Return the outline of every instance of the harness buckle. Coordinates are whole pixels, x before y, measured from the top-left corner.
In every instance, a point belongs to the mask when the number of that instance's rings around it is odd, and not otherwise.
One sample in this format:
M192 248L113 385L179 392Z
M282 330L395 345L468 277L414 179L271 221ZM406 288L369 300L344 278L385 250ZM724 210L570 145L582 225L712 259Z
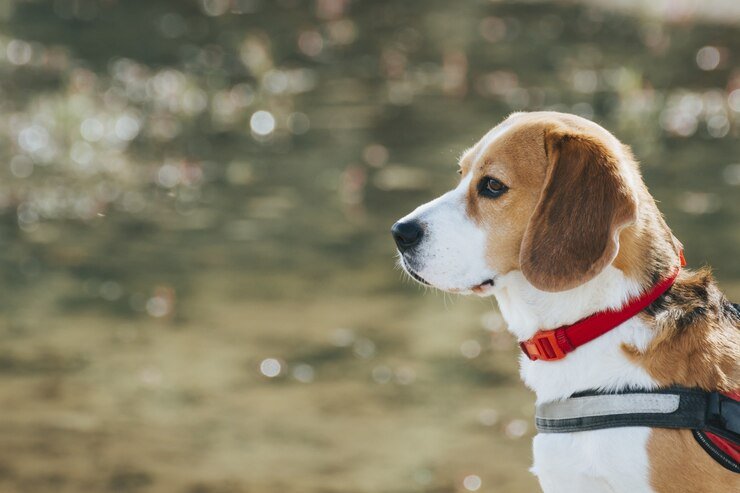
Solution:
M532 361L538 360L549 361L559 360L565 357L566 353L562 349L559 344L557 339L555 329L548 331L539 331L530 339L519 343L522 352Z
M719 392L712 392L708 394L706 424L706 429L722 437L730 440L736 443L740 443L740 401L733 398L733 396L724 394Z

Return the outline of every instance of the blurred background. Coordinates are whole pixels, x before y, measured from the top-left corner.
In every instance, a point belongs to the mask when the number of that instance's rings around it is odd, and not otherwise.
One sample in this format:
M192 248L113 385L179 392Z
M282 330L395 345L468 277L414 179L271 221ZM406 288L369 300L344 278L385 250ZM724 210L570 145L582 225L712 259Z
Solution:
M0 3L0 407L0 492L181 492L185 493L296 492L530 492L538 489L530 474L533 397L518 380L516 347L492 301L453 297L418 288L396 269L389 227L396 219L455 184L457 155L513 110L551 109L576 113L599 122L633 147L643 166L645 179L685 249L690 266L712 265L727 296L740 301L740 193L740 3L733 0L665 1L303 0L5 0Z

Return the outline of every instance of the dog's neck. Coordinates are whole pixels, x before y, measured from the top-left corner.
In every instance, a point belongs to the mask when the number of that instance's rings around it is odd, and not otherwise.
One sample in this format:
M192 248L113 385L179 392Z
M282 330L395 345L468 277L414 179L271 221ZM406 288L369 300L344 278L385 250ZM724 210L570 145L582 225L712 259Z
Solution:
M632 298L636 297L673 271L679 263L678 253L682 247L663 220L654 202L643 186L641 200L641 209L637 222L620 233L620 250L614 262L593 278L576 288L558 292L549 292L536 289L518 269L497 277L493 292L510 330L520 341L531 338L538 330L547 330L573 323L600 311L621 308Z
M559 292L547 292L535 288L520 271L513 271L497 277L493 293L510 330L520 341L531 338L538 330L553 329L573 323L603 310L622 308L629 300L638 296L674 269L678 262L677 250L681 247L673 238L659 216L646 214L635 227L623 231L620 251L615 262L589 281L573 289ZM627 345L641 351L647 348L656 333L651 324L639 317L633 317L614 329L572 352L561 361L531 361L522 355L520 372L523 380L536 393L538 403L565 398L576 392L592 389L613 390L628 388L653 388L659 385L646 370L628 357L622 348ZM662 234L654 233L663 230Z
M614 390L629 387L654 388L657 384L644 369L629 360L621 348L624 343L642 349L646 348L655 334L639 317L634 317L615 329L579 348L560 361L531 361L522 355L520 372L523 380L536 393L538 403L566 398L576 392L592 389ZM502 314L511 332L520 340L528 339L540 329L553 329L579 320L602 310L620 308L631 298L640 294L641 286L639 282L629 278L619 269L609 266L592 280L574 289L561 292L543 292L533 287L520 272L511 272L497 279L498 283L495 293Z
M582 285L570 290L559 292L548 292L537 289L528 282L520 271L513 271L496 279L497 284L494 294L498 302L500 310L512 333L521 341L531 337L539 330L548 330L572 323L603 310L620 308L631 298L639 295L641 287L639 281L627 278L622 271L610 266L594 278Z

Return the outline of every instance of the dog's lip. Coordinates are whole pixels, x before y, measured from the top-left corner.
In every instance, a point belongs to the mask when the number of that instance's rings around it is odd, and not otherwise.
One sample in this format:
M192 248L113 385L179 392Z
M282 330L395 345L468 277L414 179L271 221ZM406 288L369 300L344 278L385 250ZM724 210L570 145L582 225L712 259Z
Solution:
M484 293L486 289L494 286L495 284L495 278L490 278L488 279L487 279L481 283L471 288L471 291L478 294Z
M408 270L409 275L419 282L425 285L430 286L431 286L431 284L412 270Z
M491 287L495 285L495 280L494 278L490 278L477 285L474 287L480 288L488 286L492 286Z
M434 286L426 280L413 270L408 264L405 259L401 254L401 261L405 271L407 272L407 274L420 283L427 286ZM495 285L495 277L487 279L480 283L470 288L470 291L477 293L483 293L486 289ZM459 292L462 290L452 290L455 292Z
M412 269L411 269L406 261L402 256L401 258L402 262L405 269L408 274L414 279L422 284L427 286L431 286L431 283L430 283L423 278Z

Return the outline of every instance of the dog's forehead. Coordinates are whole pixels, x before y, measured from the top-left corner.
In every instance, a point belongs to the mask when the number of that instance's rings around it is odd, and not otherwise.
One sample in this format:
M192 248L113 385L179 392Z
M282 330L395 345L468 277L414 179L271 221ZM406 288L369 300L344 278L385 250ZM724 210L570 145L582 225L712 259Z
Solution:
M484 135L477 143L462 154L460 161L460 165L464 172L470 171L475 172L487 168L492 167L514 173L518 170L529 170L533 167L540 168L546 159L544 147L544 129L551 123L544 119L530 118L521 118L516 114L502 122Z
M521 175L530 178L541 177L547 162L545 146L545 134L550 129L556 128L589 135L613 146L617 147L619 143L610 133L597 124L578 116L556 112L545 111L514 113L489 131L474 145L461 156L460 165L464 173L471 171L484 171L492 167L513 175Z

